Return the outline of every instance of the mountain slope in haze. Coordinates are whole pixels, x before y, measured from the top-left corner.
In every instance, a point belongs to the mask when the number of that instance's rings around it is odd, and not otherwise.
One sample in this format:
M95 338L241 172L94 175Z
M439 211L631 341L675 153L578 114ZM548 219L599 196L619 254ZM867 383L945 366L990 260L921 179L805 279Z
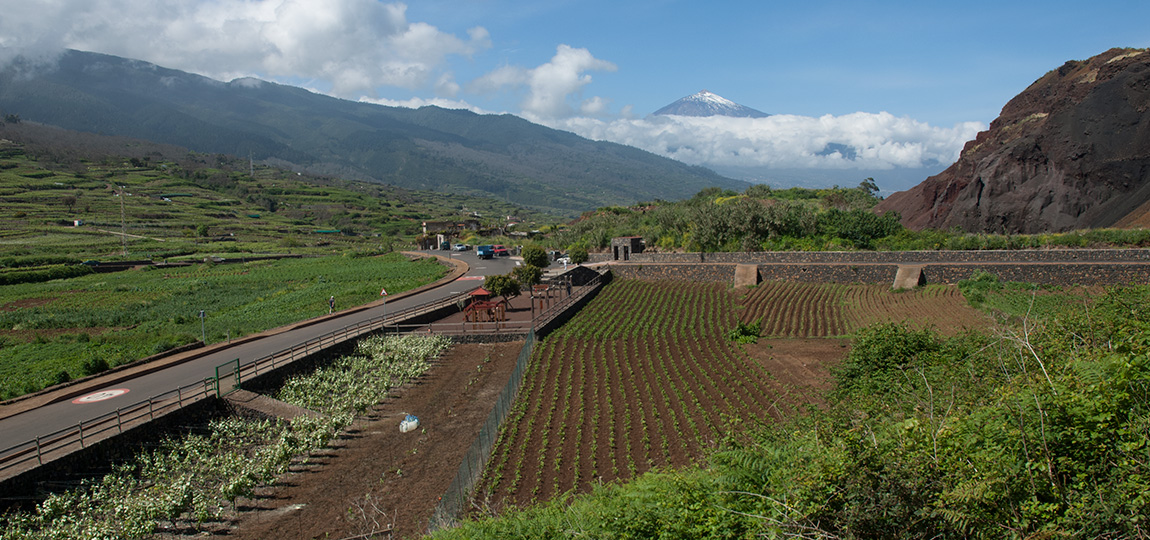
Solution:
M652 113L654 115L698 116L696 117L719 116L758 118L770 116L768 114L739 104L705 90L680 99Z
M1137 214L1148 210L1143 205L1150 200L1150 51L1143 49L1113 49L1085 61L1071 61L1045 75L1006 104L990 128L966 144L956 164L909 190L893 194L875 208L879 211L896 210L902 214L903 224L912 229L957 227L972 232L1015 233L1057 232L1139 223Z
M238 79L227 83L139 61L88 52L67 51L50 68L15 61L0 71L0 109L26 119L77 130L135 137L187 147L195 151L250 156L268 163L321 174L376 181L414 189L431 189L471 195L494 196L524 205L570 215L600 206L632 203L639 200L686 198L709 186L743 190L748 183L726 178L704 168L690 166L624 145L591 141L567 132L550 129L511 115L479 115L466 111L427 107L415 110L341 100L297 88L251 79Z

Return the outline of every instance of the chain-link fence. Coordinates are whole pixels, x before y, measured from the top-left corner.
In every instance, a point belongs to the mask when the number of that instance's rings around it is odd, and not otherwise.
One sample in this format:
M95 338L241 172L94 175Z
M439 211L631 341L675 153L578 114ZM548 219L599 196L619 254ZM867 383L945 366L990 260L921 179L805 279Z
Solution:
M512 408L532 353L534 338L534 333L528 333L525 343L519 354L515 367L506 385L501 392L478 436L468 450L453 481L441 498L433 514L429 527L431 531L452 526L465 509L472 489L481 476L497 438L501 424Z

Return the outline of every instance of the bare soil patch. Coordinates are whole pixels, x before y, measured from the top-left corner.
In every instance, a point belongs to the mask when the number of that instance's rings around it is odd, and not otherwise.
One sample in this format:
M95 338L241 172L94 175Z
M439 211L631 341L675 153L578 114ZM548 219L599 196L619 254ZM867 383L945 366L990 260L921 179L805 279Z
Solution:
M31 308L46 305L56 300L55 298L27 298L9 302L1 306L0 307L0 311L15 311L22 308Z
M51 340L62 336L69 335L77 336L81 334L86 334L90 337L95 337L106 333L124 330L129 327L86 327L84 328L43 328L20 330L0 330L0 336L22 342L29 343L41 339Z
M748 355L769 374L782 389L780 401L777 405L780 409L800 410L808 404L822 404L822 394L831 387L830 368L842 362L850 352L850 340L845 338L793 338L789 339L760 339L758 343L745 345Z
M929 286L907 291L893 291L885 285L871 284L838 284L783 282L766 282L734 300L740 305L739 319L748 323L760 322L763 336L782 338L837 337L850 335L862 327L885 322L904 322L913 327L935 326L945 335L953 335L967 328L987 328L991 322L991 318L970 306L956 286Z
M245 502L234 528L226 533L231 537L247 539L282 539L343 538L391 528L393 538L416 537L424 533L435 506L455 475L460 462L509 377L523 342L492 344L467 344L454 346L427 375L406 386L355 423L325 451L314 456L306 466L296 468L277 485L263 490L258 498ZM421 429L405 434L399 432L399 423L408 412L419 417Z

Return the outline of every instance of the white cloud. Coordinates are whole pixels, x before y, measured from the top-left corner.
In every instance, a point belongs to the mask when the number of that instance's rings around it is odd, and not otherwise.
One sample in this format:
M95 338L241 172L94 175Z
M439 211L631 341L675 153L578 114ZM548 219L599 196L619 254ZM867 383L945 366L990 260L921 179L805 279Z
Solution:
M503 66L473 81L470 88L477 92L492 92L509 88L516 89L522 87L526 89L527 95L521 104L523 116L534 121L570 117L575 111L570 99L579 95L584 87L593 81L588 71L616 71L617 67L613 63L596 58L586 49L561 44L557 48L556 54L546 63L531 69L514 66ZM599 115L606 109L606 103L598 96L582 101L581 108Z
M449 73L442 73L435 84L436 94L440 96L451 97L457 96L460 90L460 86L454 79L453 75Z
M318 79L331 85L329 93L349 98L371 93L381 85L413 89L431 85L451 92L440 76L447 57L454 55L469 56L492 45L486 29L471 28L466 39L442 32L430 24L408 21L404 3L385 4L375 0L213 0L191 3L180 0L44 0L7 6L0 22L0 47L15 49L75 48L146 60L157 64L224 80L249 74L272 78Z
M580 107L580 113L586 116L598 117L606 115L608 111L609 100L596 96L585 100L584 100Z
M814 117L778 115L760 119L671 117L635 118L630 104L622 107L615 120L609 119L610 99L583 95L592 82L591 72L615 72L616 64L595 57L589 50L560 44L549 61L534 67L502 66L461 87L446 65L453 56L470 57L492 46L490 34L482 27L471 28L464 37L446 33L427 23L408 20L406 4L365 0L38 0L34 2L8 2L0 19L0 63L18 49L42 53L67 47L139 59L224 80L252 76L296 84L320 92L384 105L416 108L429 105L487 113L460 96L464 89L473 93L507 92L521 97L519 116L590 138L627 144L688 163L719 167L794 169L879 169L923 167L954 162L964 143L985 127L971 121L947 129L883 112ZM406 100L373 99L381 86L410 88L417 97Z
M530 70L516 66L502 66L474 80L468 84L470 91L477 93L492 93L500 91L505 87L512 87L524 85L529 81L529 76Z
M961 123L951 128L936 127L905 117L897 117L885 112L875 114L860 112L841 116L826 115L818 118L790 115L778 115L762 118L653 116L642 119L620 119L608 121L584 117L550 121L549 126L574 132L588 138L627 144L688 163L720 167L739 167L777 169L880 169L929 167L948 164L956 160L964 144L986 126L976 122Z
M431 98L429 99L416 97L404 100L384 99L378 99L365 97L359 99L360 102L392 107L399 107L415 109L426 106L435 106L447 109L458 109L467 110L479 114L496 114L473 105L465 101L453 99L441 98Z

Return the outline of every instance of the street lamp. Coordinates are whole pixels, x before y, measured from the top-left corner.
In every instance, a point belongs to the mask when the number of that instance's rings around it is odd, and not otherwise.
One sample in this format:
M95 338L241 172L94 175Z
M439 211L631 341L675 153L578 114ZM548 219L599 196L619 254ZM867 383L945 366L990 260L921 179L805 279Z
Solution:
M202 342L206 347L206 333L204 321L205 315L205 310L199 310L199 317L201 320L201 324Z

